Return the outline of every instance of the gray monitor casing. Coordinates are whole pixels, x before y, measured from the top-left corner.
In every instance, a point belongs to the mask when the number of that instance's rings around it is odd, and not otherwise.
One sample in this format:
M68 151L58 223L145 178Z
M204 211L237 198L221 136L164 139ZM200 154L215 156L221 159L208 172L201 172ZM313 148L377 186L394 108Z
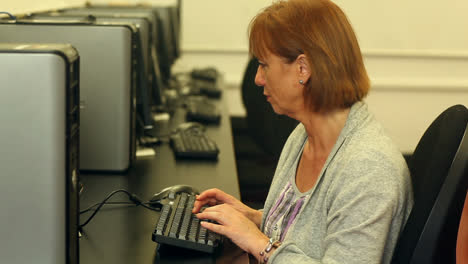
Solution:
M77 49L80 55L80 99L81 103L80 120L80 170L91 171L125 171L130 167L135 155L134 117L135 113L134 91L135 83L132 47L136 30L133 25L122 23L108 23L57 21L18 21L0 23L0 34L2 42L70 43Z
M2 213L0 220L0 263L16 264L31 263L46 263L51 264L78 263L78 212L79 208L78 189L79 174L78 170L79 132L79 59L77 51L72 46L63 44L8 44L0 43L0 82L2 87L0 91L0 166L2 170L0 180L0 209Z

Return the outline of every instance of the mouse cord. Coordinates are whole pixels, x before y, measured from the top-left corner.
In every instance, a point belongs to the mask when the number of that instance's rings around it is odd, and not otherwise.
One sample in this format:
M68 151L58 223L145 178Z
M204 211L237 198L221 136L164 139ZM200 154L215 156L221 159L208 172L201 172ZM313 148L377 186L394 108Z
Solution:
M103 206L112 196L118 193L123 193L127 194L129 198L134 204L143 206L144 208L155 211L157 210L147 205L139 198L134 194L131 193L126 190L122 189L120 189L112 192L101 202L91 206L88 208L80 212L80 214L85 213L92 210L93 207L97 206L93 213L83 224L79 225L80 230L90 222Z
M118 202L108 202L104 203L107 205L134 205L134 203L133 202L129 202L122 201ZM94 207L95 207L101 204L101 202L99 202L92 205L88 207L88 208L81 211L80 210L80 215L86 213L90 211L95 211Z
M2 11L0 11L0 15L3 14L8 15L10 19L16 19L16 16L15 16L8 12Z

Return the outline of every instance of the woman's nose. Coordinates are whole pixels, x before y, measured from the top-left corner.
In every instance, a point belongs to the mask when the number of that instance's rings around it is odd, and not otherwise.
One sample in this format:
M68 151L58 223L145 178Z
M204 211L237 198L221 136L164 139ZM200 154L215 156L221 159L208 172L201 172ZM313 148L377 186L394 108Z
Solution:
M258 86L262 86L262 88L265 84L265 81L261 67L260 65L257 70L257 72L255 78L255 84Z

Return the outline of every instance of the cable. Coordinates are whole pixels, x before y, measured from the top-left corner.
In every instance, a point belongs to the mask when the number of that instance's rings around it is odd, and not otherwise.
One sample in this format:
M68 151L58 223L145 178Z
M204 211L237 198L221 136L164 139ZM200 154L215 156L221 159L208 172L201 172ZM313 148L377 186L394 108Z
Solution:
M129 198L134 204L143 206L145 208L153 211L157 211L157 209L149 206L134 194L131 193L126 190L122 189L120 189L112 192L101 202L91 206L79 213L81 214L90 211L93 207L97 206L97 207L91 215L83 224L79 225L80 230L90 222L99 211L107 202L112 196L118 193L123 193L127 194Z
M0 11L0 14L4 14L8 15L10 19L16 19L16 16L15 16L8 12L2 11Z
M104 204L109 205L132 205L136 204L132 202L127 202L122 201L118 202L107 202ZM90 211L94 211L96 210L92 208L97 206L102 203L101 202L97 203L88 207L88 208L83 210L79 213L80 215L86 213ZM141 204L144 204L149 206L152 204L149 202L145 202ZM159 211L159 208L152 208L157 210L154 211Z
M135 203L131 202L126 202L122 201L120 202L106 202L107 205L132 205ZM94 207L95 207L102 203L100 202L98 203L97 203L88 207L88 208L83 210L79 213L80 215L88 212L93 210L95 211Z

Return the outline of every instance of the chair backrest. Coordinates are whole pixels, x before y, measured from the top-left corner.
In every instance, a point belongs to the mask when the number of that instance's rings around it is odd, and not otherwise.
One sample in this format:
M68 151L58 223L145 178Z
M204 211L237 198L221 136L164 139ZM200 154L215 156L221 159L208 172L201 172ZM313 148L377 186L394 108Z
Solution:
M247 124L249 133L262 149L268 153L278 157L288 136L297 125L299 122L284 115L279 115L275 113L263 94L263 89L255 85L255 78L258 66L258 61L254 58L249 61L249 62L245 71L242 84L242 100L247 112Z
M468 110L463 105L456 105L447 109L436 118L426 131L420 140L408 164L412 176L414 195L414 206L406 224L398 240L393 259L393 263L455 263L456 250L456 240L459 222L468 185Z
M468 192L465 199L465 201L462 214L459 225L457 240L456 257L456 263L459 264L468 264Z

